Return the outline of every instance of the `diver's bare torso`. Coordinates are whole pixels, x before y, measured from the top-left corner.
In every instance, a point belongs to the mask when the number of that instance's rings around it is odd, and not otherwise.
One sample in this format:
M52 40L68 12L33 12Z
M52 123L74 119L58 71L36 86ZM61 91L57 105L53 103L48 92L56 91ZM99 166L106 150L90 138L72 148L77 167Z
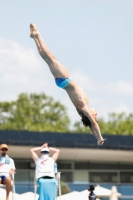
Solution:
M76 109L81 110L79 109L85 106L87 106L89 109L89 103L88 98L84 90L80 87L72 80L71 81L65 88L64 88L68 94L71 100L76 108Z

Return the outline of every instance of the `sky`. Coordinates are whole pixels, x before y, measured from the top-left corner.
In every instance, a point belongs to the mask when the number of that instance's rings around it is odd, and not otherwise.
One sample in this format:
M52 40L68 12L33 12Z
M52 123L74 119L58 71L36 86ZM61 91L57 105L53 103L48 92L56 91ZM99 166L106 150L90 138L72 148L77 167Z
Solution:
M127 114L133 112L133 24L133 0L43 0L30 0L26 1L18 0L6 1L1 1L0 8L0 101L7 101L16 100L20 93L39 93L43 92L59 101L67 107L69 116L73 123L80 119L66 92L55 85L54 80L47 65L43 60L38 53L33 39L29 38L29 26L32 21L37 25L44 40L52 53L62 64L66 66L75 82L85 90L89 99L90 107L97 109L98 117L102 117L107 121L109 112L126 112Z

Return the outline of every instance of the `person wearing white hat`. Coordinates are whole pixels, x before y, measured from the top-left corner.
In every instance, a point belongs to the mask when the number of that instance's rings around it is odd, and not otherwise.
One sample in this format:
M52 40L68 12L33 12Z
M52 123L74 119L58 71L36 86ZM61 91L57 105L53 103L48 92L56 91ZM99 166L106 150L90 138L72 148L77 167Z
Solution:
M9 200L9 195L11 187L11 179L10 175L15 173L15 165L13 159L8 156L7 153L8 149L8 145L6 144L1 144L0 147L0 184L5 184L6 186L6 200Z
M37 179L40 187L39 188L39 200L55 200L56 196L56 183L54 169L54 164L55 162L58 158L60 151L61 150L54 148L50 147L49 148L47 143L44 143L41 147L37 147L30 149L31 154L36 166L36 171L35 169ZM40 151L41 155L42 156L38 157L37 153L35 153L39 151ZM52 153L53 153L52 157L49 156L50 151Z

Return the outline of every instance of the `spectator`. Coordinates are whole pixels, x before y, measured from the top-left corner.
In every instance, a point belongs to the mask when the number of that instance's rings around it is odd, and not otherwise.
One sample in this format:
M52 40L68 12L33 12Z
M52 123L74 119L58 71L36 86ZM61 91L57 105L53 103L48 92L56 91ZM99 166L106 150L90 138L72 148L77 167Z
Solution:
M0 147L0 184L2 184L6 185L6 200L9 200L9 196L11 185L11 175L15 173L15 167L13 159L8 156L7 153L8 149L8 145L6 144L1 144Z
M39 147L33 148L29 151L31 151L31 154L36 166L36 171L37 181L39 185L39 200L55 200L56 196L56 183L54 169L54 164L57 159L59 155L60 150L55 148L54 148L49 147L48 149L48 144L46 143ZM39 158L36 153L38 151L40 151L41 155ZM49 154L50 150L53 154L52 157L49 157Z

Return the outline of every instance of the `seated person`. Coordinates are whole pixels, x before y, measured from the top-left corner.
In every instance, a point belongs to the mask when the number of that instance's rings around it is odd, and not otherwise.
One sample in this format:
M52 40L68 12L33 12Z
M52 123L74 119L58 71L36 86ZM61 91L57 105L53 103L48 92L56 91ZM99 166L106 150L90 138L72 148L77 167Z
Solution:
M15 167L13 159L10 158L7 154L8 149L8 145L6 144L1 144L0 147L0 184L5 184L6 186L6 200L9 200L9 196L11 185L11 174L14 174L15 172Z
M48 149L48 145L49 144L45 143L40 147L33 148L29 151L31 151L31 154L36 166L36 173L37 181L39 185L39 200L55 200L56 196L56 183L54 169L54 164L57 159L59 155L60 150L55 148L54 148L49 147ZM39 158L37 154L35 153L38 151L40 151L41 155ZM50 151L53 153L52 157L49 157L49 153Z

